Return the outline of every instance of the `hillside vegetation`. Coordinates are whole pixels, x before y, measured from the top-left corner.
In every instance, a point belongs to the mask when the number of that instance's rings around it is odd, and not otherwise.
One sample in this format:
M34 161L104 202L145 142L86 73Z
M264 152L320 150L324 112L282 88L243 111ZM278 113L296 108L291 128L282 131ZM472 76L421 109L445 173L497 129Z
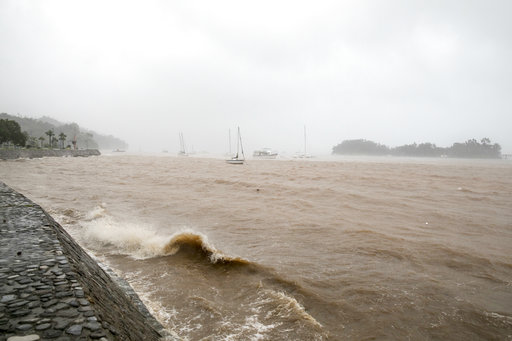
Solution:
M333 147L332 154L357 155L388 155L403 156L426 157L448 157L471 158L501 158L501 146L496 143L492 144L489 138L484 138L479 141L475 139L470 139L463 143L455 143L450 147L443 148L431 143L410 144L392 148L372 141L362 139L350 140L345 140L341 143Z
M106 150L115 149L126 149L128 146L126 142L111 135L103 135L80 127L75 123L63 123L49 117L45 116L38 119L11 115L2 112L0 119L17 122L21 130L26 136L25 146L30 147L56 147L61 148L70 147L75 139L77 148L84 149L102 149ZM55 135L51 137L47 133L51 131ZM19 145L21 144L11 141L15 144ZM50 139L52 142L50 146Z

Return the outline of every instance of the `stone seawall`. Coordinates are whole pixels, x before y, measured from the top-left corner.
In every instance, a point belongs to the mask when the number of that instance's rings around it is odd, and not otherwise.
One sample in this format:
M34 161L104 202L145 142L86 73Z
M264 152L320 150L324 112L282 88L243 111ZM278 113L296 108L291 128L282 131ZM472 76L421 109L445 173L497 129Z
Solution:
M0 149L0 159L5 159L31 158L54 157L62 157L66 156L71 157L82 157L95 156L100 155L99 150L95 149L76 150L66 149Z
M145 340L174 339L150 314L135 293L127 283L110 275L104 270L73 240L71 236L40 207L0 181L0 340L90 340L94 339L107 340Z

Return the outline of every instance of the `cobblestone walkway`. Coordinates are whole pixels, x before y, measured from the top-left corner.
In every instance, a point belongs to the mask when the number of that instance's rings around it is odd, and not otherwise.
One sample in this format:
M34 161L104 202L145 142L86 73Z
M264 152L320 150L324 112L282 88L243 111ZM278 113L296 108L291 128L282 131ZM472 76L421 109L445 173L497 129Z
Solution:
M83 289L63 252L54 230L49 224L45 226L47 217L37 205L0 183L0 340L75 339L79 337L95 339L102 339L109 333L108 324L102 324L90 303L84 296Z
M163 330L156 330L160 326L147 311L134 292L130 295L122 288L83 251L62 228L37 205L0 182L0 341L45 340L159 340Z

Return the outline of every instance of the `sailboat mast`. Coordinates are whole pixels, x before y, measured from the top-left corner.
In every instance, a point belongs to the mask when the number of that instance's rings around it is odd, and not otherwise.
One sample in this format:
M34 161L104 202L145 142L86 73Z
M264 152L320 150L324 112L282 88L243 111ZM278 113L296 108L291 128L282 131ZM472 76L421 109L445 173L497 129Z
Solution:
M304 156L308 155L307 154L306 145L306 127L304 124Z
M238 126L238 132L240 147L242 155L242 156L245 160L245 154L244 156L242 141L240 132L240 128Z
M238 158L239 149L240 141L240 130L238 126L238 131L237 146L237 151L236 158Z
M231 134L230 129L228 129L229 149L229 155L232 155L231 140Z

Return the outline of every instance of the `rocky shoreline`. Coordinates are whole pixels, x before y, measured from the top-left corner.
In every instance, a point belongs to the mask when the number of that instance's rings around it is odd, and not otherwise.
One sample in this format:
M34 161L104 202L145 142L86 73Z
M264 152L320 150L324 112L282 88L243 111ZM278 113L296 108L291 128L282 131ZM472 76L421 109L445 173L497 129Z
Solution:
M128 284L100 266L72 239L70 235L39 206L1 182L0 183L0 341L43 340L148 340L175 339L153 317Z
M65 149L0 149L0 158L5 160L9 159L30 158L55 157L80 157L97 156L102 154L96 149L83 149L79 150Z

